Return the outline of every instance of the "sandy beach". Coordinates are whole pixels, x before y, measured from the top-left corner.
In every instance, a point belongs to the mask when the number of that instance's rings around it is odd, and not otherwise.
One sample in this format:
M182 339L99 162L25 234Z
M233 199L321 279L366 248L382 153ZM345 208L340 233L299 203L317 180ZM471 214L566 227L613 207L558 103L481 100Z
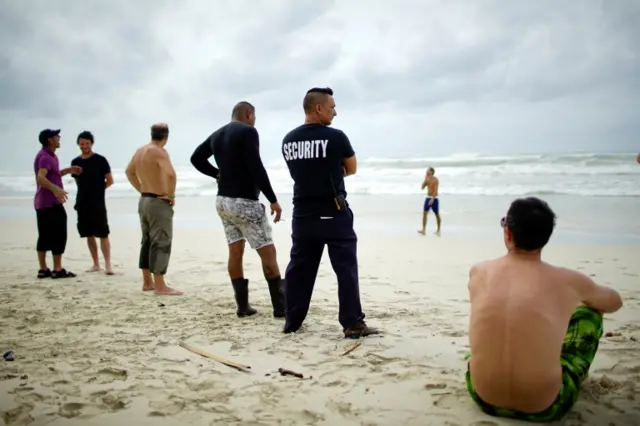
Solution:
M476 409L466 392L463 376L466 366L468 309L467 274L471 263L504 253L498 232L493 241L452 237L389 236L361 232L359 253L362 299L368 323L383 328L384 336L362 339L362 345L346 356L341 355L354 343L343 339L337 319L337 286L325 252L306 326L296 335L281 334L282 321L271 317L268 293L255 253L246 254L246 275L250 280L251 300L260 315L240 320L235 315L232 291L226 275L226 246L220 229L176 229L168 281L187 292L183 297L160 297L142 293L137 261L140 231L132 227L114 227L111 235L116 276L83 272L91 264L83 241L76 237L71 211L69 243L64 265L78 274L76 280L35 280L35 224L31 221L3 221L1 238L0 297L1 350L14 349L15 362L0 362L0 421L7 425L287 425L460 425L506 425L518 422L489 418ZM575 408L563 422L567 425L636 425L640 423L640 284L637 246L553 244L553 239L543 258L583 270L600 282L613 285L625 298L625 308L606 319L605 330L621 334L603 339L588 381ZM250 367L252 372L241 372L183 349L180 341ZM274 227L281 268L285 269L290 246L288 222ZM302 373L305 379L278 375L278 367Z

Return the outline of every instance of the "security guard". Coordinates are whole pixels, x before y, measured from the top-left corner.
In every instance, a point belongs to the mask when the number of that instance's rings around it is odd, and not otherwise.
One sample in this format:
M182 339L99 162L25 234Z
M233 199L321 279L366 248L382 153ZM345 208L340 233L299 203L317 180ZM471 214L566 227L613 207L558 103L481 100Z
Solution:
M314 285L325 244L338 282L339 306L339 319L346 338L356 338L380 333L377 329L369 327L365 323L360 301L357 254L357 238L353 226L353 214L346 200L346 192L343 178L356 173L357 163L355 153L345 132L329 127L336 115L333 91L329 88L311 88L303 100L305 123L288 133L283 139L282 152L294 183L292 233L292 245L290 258L285 277L285 292L286 308L284 333L296 332L301 326L308 312Z

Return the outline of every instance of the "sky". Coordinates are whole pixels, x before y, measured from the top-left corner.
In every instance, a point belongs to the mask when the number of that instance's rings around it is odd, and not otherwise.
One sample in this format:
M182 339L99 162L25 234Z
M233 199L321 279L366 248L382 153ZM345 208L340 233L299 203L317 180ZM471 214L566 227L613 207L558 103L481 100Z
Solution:
M172 131L167 147L176 165L186 165L194 148L229 119L233 104L244 99L255 105L264 163L282 160L280 146L284 134L303 122L302 99L309 87L327 87L334 89L338 115L332 125L347 133L359 158L424 158L464 153L508 154L521 152L584 151L640 151L640 0L525 1L499 0L456 1L402 0L393 2L365 0L244 0L28 1L0 0L0 148L10 155L0 156L2 170L30 170L38 147L37 134L43 128L62 128L61 163L68 163L77 154L76 137L83 130L91 130L96 138L95 150L108 157L113 167L124 167L136 148L148 141L150 124L164 120Z

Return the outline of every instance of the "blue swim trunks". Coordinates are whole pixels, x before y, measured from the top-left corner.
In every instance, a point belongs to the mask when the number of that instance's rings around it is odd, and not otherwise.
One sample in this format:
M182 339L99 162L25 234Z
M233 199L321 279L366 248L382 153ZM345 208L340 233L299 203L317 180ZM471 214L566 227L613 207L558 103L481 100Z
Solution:
M433 210L433 211L436 215L439 214L439 198L435 198L433 202L430 206L429 203L432 199L431 197L427 197L424 204L424 211L427 212L431 210Z

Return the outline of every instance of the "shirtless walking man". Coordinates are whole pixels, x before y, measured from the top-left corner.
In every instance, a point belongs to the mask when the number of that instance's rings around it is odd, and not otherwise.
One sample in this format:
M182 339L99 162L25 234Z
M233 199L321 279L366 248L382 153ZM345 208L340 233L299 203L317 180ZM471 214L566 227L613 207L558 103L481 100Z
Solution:
M603 313L614 313L622 307L621 296L612 289L595 284L589 277L579 272L545 263L541 259L541 250L549 241L555 225L555 215L545 201L532 197L514 200L501 222L507 254L499 258L474 265L470 271L469 285L471 308L469 336L472 353L466 378L469 393L481 410L489 415L535 422L557 421L569 411L577 400L580 387L587 376L603 332Z
M434 176L435 172L434 167L428 167L425 177L420 190L428 189L428 195L424 202L422 222L422 228L417 232L425 236L427 220L427 215L431 209L435 215L437 223L437 228L436 235L440 236L441 220L439 213L439 200L438 198L439 182L438 178Z
M164 147L167 142L169 134L168 124L158 123L151 126L151 141L137 150L126 169L126 175L130 183L141 195L138 208L142 233L142 239L139 262L139 267L142 271L143 279L143 291L153 291L158 295L180 295L184 292L167 287L164 277L167 271L171 251L175 193L177 178L168 154Z

